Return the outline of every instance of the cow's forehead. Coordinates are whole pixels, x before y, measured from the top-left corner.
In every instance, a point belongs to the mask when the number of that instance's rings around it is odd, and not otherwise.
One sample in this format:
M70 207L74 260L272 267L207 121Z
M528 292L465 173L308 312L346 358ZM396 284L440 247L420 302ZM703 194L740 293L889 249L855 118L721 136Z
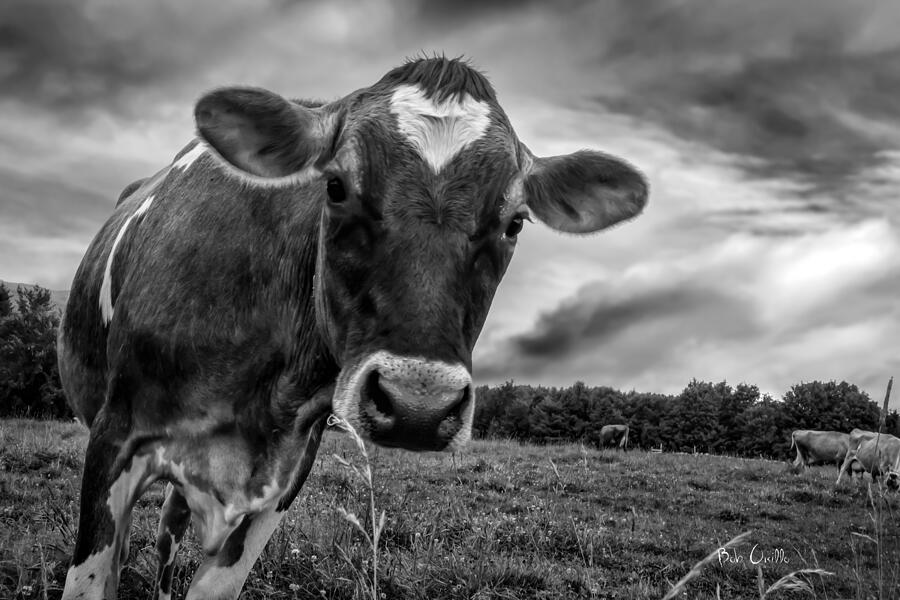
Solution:
M411 161L411 157L396 145L406 146L414 150L414 157L423 162L433 174L441 174L454 159L470 157L475 160L497 159L501 151L515 160L517 153L517 140L507 117L498 103L493 89L485 76L462 61L442 59L424 59L410 62L391 71L375 84L352 95L347 123L351 134L358 133L362 144L376 147L386 161Z
M353 190L393 215L442 213L464 215L480 220L487 214L515 210L509 198L518 169L517 140L503 114L494 104L464 95L439 100L426 96L420 87L401 85L387 94L377 108L360 111L364 114L351 125L340 143L336 160L340 174Z
M404 84L396 87L390 96L389 110L396 120L396 128L404 140L415 148L419 155L435 173L439 173L459 153L484 137L491 122L491 106L487 101L474 99L470 94L463 93L440 100L428 96L420 86Z

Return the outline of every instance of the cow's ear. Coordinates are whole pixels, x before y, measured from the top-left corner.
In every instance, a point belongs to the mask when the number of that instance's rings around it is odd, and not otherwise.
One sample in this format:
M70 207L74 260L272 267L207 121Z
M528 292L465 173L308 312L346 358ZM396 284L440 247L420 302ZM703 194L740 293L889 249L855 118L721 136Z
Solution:
M293 103L278 95L263 89L233 87L216 90L205 95L195 105L195 119L199 135L228 162L243 171L263 178L274 178L292 175L315 163L331 145L334 121L321 111Z
M524 183L526 203L535 215L548 226L560 231L574 233L587 233L600 230L638 215L646 204L648 193L648 184L642 175L633 167L624 161L599 152L584 150L567 155L548 157L534 157L525 149L526 166Z

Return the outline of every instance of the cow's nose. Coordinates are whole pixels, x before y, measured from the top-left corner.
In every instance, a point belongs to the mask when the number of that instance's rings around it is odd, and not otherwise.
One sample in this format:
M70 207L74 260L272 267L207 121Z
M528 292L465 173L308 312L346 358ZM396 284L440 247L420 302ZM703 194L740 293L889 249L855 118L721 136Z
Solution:
M377 369L368 374L361 391L361 413L369 421L371 438L378 444L416 450L440 450L445 448L462 429L464 422L464 412L471 399L471 385L456 381L437 386L433 381L426 385L417 378L388 377Z

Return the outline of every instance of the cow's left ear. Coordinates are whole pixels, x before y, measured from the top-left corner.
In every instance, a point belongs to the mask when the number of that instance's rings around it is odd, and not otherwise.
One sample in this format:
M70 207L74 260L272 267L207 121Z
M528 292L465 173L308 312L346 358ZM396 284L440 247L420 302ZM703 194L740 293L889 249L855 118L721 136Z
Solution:
M633 167L624 161L599 152L584 150L567 155L548 157L534 157L525 149L527 156L526 161L531 163L525 170L524 187L525 201L534 214L547 225L557 230L572 233L587 233L597 231L638 215L647 202L648 184L642 175Z
M199 135L228 162L243 171L263 178L276 178L292 175L315 163L331 145L335 120L321 110L302 106L264 89L233 87L216 90L205 95L197 102L194 113Z

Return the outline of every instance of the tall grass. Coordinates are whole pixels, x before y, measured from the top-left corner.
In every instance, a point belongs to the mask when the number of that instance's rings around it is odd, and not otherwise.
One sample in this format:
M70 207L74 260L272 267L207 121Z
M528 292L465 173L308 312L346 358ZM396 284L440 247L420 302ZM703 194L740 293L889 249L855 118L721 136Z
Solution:
M347 511L345 507L338 507L341 516L361 533L371 551L372 567L371 575L367 582L366 574L358 570L347 552L341 546L336 546L345 560L354 570L363 586L367 589L372 600L379 600L378 583L378 565L379 543L382 532L384 530L386 513L383 509L376 520L376 514L373 472L369 455L365 442L355 429L349 422L334 415L330 415L328 419L329 426L337 427L350 435L360 453L363 460L363 467L358 466L336 454L332 455L342 466L350 470L367 489L369 498L369 516L372 529L370 534L354 513Z

